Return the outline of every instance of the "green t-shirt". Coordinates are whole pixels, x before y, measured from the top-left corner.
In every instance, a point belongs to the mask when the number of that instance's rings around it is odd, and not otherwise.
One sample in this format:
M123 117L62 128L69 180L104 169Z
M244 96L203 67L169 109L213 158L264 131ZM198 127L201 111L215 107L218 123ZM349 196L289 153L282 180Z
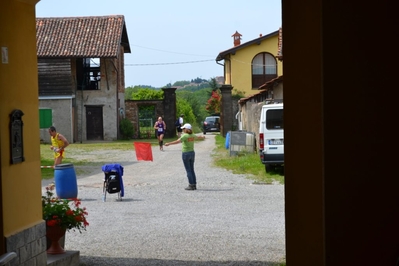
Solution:
M194 134L190 134L184 133L180 138L180 140L182 144L182 152L187 152L194 151L194 142L196 138L199 138Z

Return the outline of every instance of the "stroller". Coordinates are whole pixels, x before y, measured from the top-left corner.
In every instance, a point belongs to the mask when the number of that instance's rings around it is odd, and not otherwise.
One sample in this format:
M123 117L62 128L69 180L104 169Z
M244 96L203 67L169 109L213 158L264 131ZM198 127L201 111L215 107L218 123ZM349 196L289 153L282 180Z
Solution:
M103 202L107 201L106 200L106 193L113 194L117 193L117 201L122 201L122 197L124 197L124 193L123 178L122 179L123 173L123 167L119 164L107 164L102 166L102 170L104 173L103 196Z

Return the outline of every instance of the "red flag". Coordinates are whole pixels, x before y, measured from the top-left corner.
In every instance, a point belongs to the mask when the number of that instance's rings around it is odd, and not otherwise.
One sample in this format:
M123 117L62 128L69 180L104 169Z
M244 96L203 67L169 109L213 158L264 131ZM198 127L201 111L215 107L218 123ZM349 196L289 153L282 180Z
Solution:
M142 160L143 161L153 161L151 143L141 142L134 142L135 152L136 150L136 156L138 161Z

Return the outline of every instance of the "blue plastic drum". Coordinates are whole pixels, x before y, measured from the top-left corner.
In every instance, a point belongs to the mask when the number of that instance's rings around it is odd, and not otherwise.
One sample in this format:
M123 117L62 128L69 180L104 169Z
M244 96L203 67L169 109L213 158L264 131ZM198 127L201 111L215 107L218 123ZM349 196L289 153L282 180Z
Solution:
M56 193L59 198L64 199L77 198L78 191L77 187L77 183L76 174L74 169L73 164L59 164L54 167L55 171L54 173L55 181L55 185Z
M225 148L228 149L229 149L230 141L230 131L228 131L226 135L225 144Z

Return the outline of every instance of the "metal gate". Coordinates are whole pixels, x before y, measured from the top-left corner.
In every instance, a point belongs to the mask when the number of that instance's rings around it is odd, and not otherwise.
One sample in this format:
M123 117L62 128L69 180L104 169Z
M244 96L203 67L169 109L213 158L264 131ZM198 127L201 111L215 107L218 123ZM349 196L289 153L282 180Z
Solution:
M155 105L146 105L144 106L139 106L139 138L142 139L147 139L156 138L154 127L154 124L157 119L155 116Z

